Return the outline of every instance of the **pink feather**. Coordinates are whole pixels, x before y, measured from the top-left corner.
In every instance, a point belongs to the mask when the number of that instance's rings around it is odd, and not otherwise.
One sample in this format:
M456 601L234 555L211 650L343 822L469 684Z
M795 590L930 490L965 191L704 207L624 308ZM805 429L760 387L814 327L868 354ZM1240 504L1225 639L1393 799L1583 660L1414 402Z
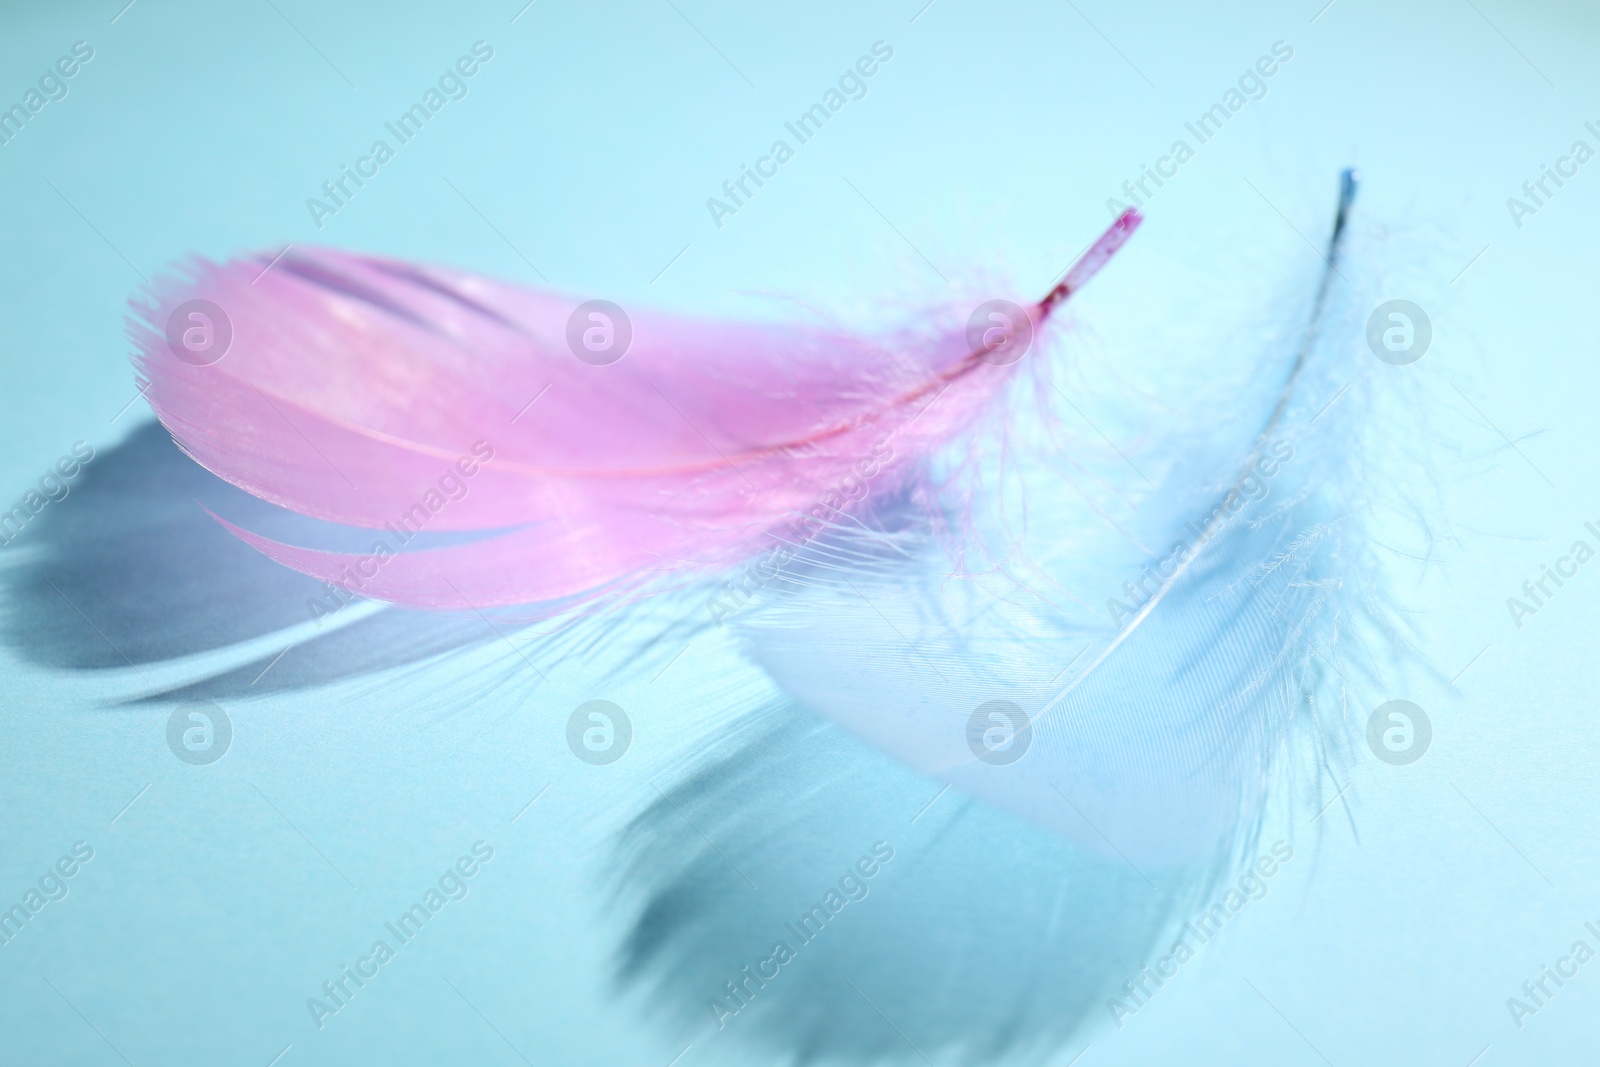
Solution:
M600 367L577 359L566 343L575 302L559 294L441 268L318 248L293 252L270 266L264 257L192 264L185 279L165 278L132 304L129 329L140 379L155 412L186 453L215 474L264 499L315 519L378 531L394 528L403 514L424 515L426 531L481 534L463 543L386 555L334 552L283 544L222 521L235 534L278 562L373 599L434 610L535 604L546 615L739 563L770 543L773 530L816 507L820 487L836 485L892 436L894 453L877 476L890 484L968 425L1014 373L969 343L964 322L867 338L827 327L707 321L656 313L632 317L632 343L621 361ZM169 346L169 320L183 303L212 301L230 321L233 341L219 361L196 366ZM1130 210L1109 227L1046 298L1028 309L1035 330L1129 238L1142 218ZM474 471L460 500L445 500L436 487L463 456Z

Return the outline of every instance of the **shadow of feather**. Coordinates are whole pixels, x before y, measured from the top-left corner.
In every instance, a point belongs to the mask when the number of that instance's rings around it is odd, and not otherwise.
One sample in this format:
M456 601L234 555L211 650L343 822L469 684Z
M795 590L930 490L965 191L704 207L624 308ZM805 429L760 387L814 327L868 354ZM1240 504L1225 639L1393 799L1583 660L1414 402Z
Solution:
M314 579L278 565L228 533L205 510L226 514L254 529L276 532L306 522L231 485L184 456L161 425L150 421L88 463L66 497L45 507L6 551L0 581L6 595L0 638L31 662L56 669L101 670L145 666L218 651L308 623L313 619L307 602L323 598L324 586ZM221 699L298 689L386 669L497 638L480 620L390 609L308 635L275 663L283 646L271 647L242 662L197 670L199 676L141 700L194 696Z
M1036 1059L1061 1051L1122 980L1150 962L1175 906L1202 890L1203 871L1140 871L936 785L811 715L778 705L746 718L722 739L702 767L663 791L614 841L618 900L638 907L615 960L617 984L639 995L668 1028L687 1034L709 1027L714 1041L753 1045L796 1062L948 1059L979 1064L1005 1057Z

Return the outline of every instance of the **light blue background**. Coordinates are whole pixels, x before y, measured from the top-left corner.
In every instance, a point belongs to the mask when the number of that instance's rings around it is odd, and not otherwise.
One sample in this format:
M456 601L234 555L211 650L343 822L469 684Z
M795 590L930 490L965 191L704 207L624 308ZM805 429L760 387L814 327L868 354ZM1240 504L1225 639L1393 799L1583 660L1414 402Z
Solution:
M0 6L0 102L9 103L77 39L96 56L0 156L0 314L5 324L0 491L15 499L78 438L105 449L141 420L122 336L123 302L145 276L184 256L322 243L465 267L582 294L714 313L768 314L770 292L868 318L874 301L937 298L946 282L994 273L1040 293L1107 219L1106 202L1278 39L1296 56L1157 198L1123 269L1074 309L1087 326L1113 338L1184 302L1161 278L1202 271L1239 243L1312 256L1285 222L1319 240L1340 166L1363 169L1362 211L1392 227L1392 254L1420 266L1437 338L1413 368L1439 438L1449 531L1426 578L1402 591L1440 681L1409 694L1433 714L1434 749L1413 767L1357 764L1350 823L1337 806L1295 860L1231 932L1120 1031L1097 1020L1057 1063L1199 1063L1580 1063L1599 1057L1600 963L1591 963L1519 1032L1504 1002L1600 917L1594 700L1600 575L1585 571L1519 630L1504 601L1599 516L1591 287L1600 210L1600 161L1589 165L1519 230L1504 202L1600 118L1596 10L1582 4L1473 2L1177 5L919 3L797 6L562 2L455 4L449 13L298 1L211 3L114 2ZM269 1063L402 1062L521 1063L508 1041L536 1062L665 1065L684 1048L615 995L606 976L617 927L601 885L606 841L697 742L762 692L726 647L704 640L660 676L604 693L635 712L635 747L622 764L595 770L570 758L561 730L604 662L546 662L552 681L533 690L504 645L354 683L232 705L234 749L210 769L181 766L165 747L166 706L111 707L146 685L134 672L52 673L5 656L0 898L13 900L80 837L97 850L63 902L50 904L0 956L0 1044L10 1062L121 1063ZM320 1033L303 1001L478 838L497 849L471 890ZM496 49L463 101L452 103L320 232L304 203L478 38ZM880 38L895 59L737 215L713 227L703 202ZM749 1062L739 1048L702 1036L679 1063Z

